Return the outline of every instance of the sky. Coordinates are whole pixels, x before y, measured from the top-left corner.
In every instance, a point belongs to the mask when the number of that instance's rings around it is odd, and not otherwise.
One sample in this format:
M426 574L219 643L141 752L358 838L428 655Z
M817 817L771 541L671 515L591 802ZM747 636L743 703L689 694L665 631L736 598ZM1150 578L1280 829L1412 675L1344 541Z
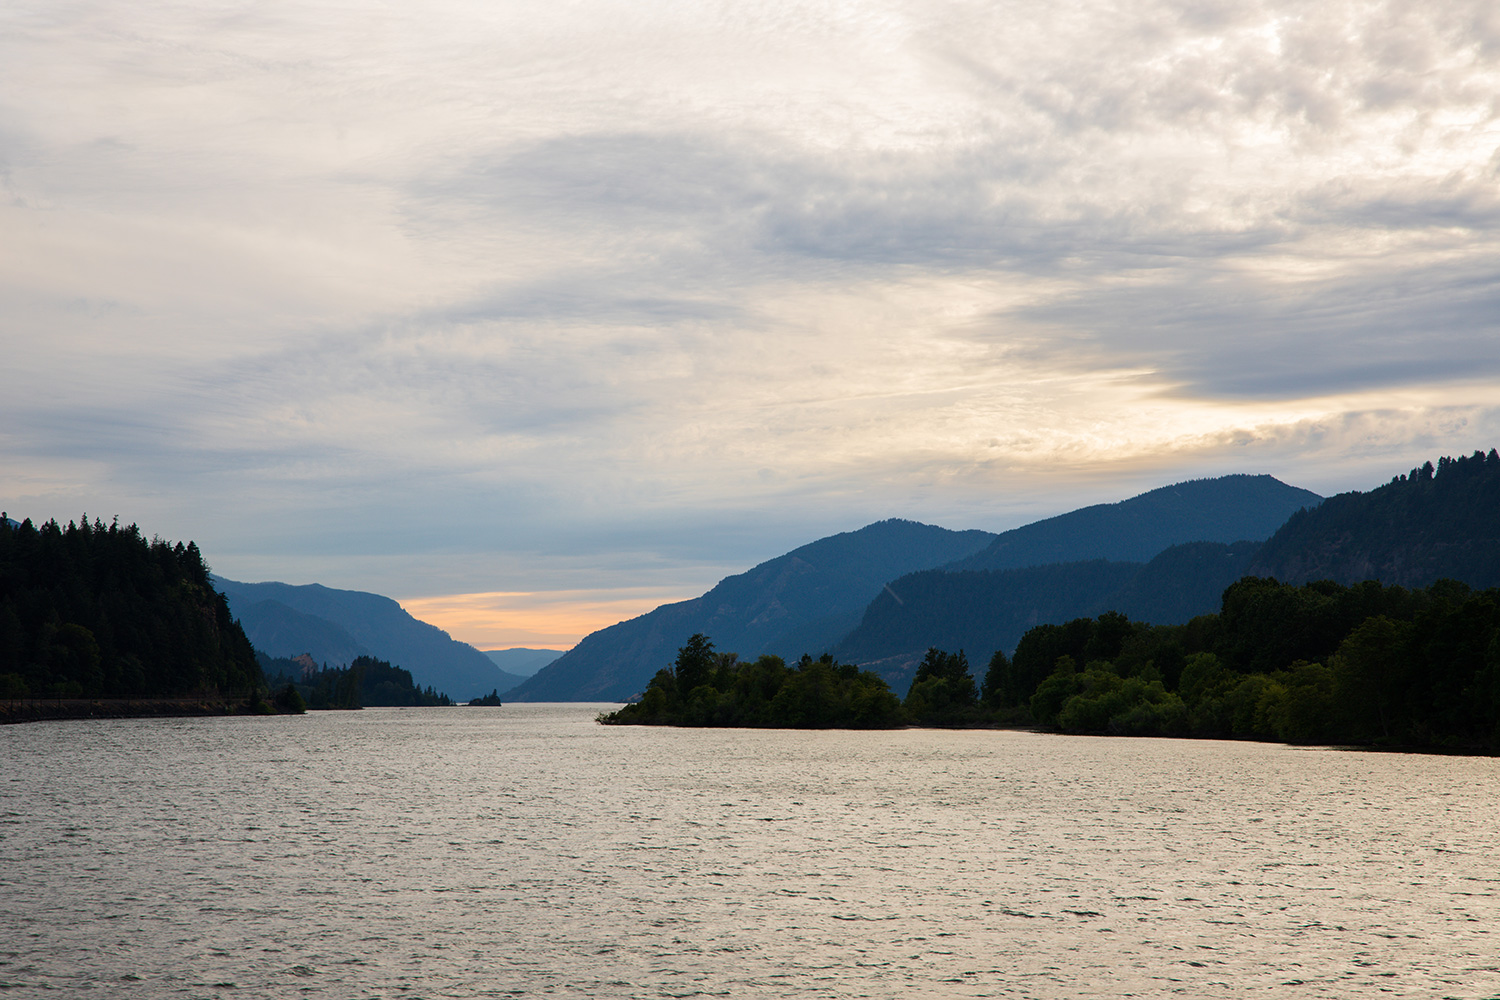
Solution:
M1262 472L1323 494L1373 487L1425 460L1500 446L1500 8L1490 0L1386 2L947 0L637 0L309 2L10 0L0 8L0 502L13 517L114 517L170 539L195 539L221 576L377 591L480 648L570 646L588 631L704 591L719 579L819 537L889 517L991 531L1203 475Z

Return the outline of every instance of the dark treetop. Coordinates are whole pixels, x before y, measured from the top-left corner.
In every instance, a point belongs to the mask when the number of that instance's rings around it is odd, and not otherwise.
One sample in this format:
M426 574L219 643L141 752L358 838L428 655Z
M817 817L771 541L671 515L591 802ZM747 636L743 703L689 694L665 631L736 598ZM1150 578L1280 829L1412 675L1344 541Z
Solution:
M120 698L253 697L264 685L251 644L230 614L226 599L211 586L208 570L196 545L146 539L135 525L124 527L83 518L76 524L0 523L0 683L3 697Z

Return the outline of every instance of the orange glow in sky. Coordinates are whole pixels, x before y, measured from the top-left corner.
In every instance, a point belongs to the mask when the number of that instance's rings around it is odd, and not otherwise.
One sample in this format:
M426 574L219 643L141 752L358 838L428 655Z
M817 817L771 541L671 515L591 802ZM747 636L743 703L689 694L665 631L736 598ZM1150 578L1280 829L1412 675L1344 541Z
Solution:
M653 610L660 605L684 599L683 595L650 591L601 591L574 591L538 592L492 592L398 599L400 604L415 617L445 630L454 638L482 649L501 649L514 647L568 649L589 633Z

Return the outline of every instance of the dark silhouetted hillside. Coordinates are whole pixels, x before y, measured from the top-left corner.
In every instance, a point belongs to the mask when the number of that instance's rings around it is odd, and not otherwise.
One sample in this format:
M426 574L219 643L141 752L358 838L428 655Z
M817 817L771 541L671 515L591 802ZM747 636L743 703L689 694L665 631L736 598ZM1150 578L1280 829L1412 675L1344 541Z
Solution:
M1007 570L950 572L935 570L911 574L892 581L868 606L859 626L832 651L836 659L861 665L881 675L897 694L904 695L918 663L928 647L965 652L977 662L984 663L995 649L1011 647L1031 626L1082 616L1125 586L1143 567L1138 563L1096 560Z
M275 658L285 658L306 653L321 664L342 667L370 651L353 638L345 628L333 621L300 612L278 601L268 599L251 603L234 602L232 608L256 649Z
M1318 508L1292 517L1257 553L1249 572L1294 584L1326 579L1348 584L1370 579L1408 587L1424 587L1441 578L1457 579L1479 589L1500 585L1500 457L1493 448L1487 455L1476 451L1472 456L1441 459L1435 469L1431 462L1366 493L1353 492L1331 497Z
M258 695L264 683L250 643L232 617L226 599L215 590L197 545L146 539L135 525L127 527L84 519L75 525L49 521L37 528L29 521L0 523L0 685L8 697L105 698L244 697Z
M879 673L898 694L904 692L927 649L964 650L975 663L986 663L996 650L1010 651L1028 629L1040 624L1056 624L1113 610L1160 624L1176 624L1218 609L1223 590L1243 575L1259 543L1241 542L1234 545L1200 542L1171 547L1146 564L1099 560L1002 570L952 572L937 570L912 574L892 582L866 610L859 626L834 649L835 656Z

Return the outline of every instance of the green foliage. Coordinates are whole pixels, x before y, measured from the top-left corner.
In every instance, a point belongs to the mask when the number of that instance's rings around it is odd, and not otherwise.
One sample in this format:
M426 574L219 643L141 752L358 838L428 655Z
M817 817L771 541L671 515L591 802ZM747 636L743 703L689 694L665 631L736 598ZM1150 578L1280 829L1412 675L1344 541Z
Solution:
M279 710L287 714L304 714L307 709L306 703L295 685L288 682L275 696L274 703Z
M503 703L498 693L498 688L494 688L491 693L471 700L467 703L469 706L488 707L501 707Z
M892 728L902 723L900 702L880 677L852 666L837 663L827 653L816 660L806 655L791 669L780 657L765 654L752 662L740 662L734 654L713 653L711 642L699 633L680 650L673 670L659 670L640 700L599 718L604 724L628 724L770 728Z
M1064 654L1056 658L1053 671L1036 688L1029 701L1030 714L1040 726L1051 727L1057 725L1059 714L1067 700L1080 690L1075 659L1070 655Z
M266 689L254 652L223 597L212 589L208 569L196 545L146 539L135 525L125 527L83 517L77 524L0 522L0 674L13 674L31 695L98 698L257 697Z
M1068 697L1057 711L1055 724L1062 729L1075 732L1108 733L1119 735L1177 735L1185 730L1187 712L1183 701L1176 693L1168 692L1159 678L1121 677L1108 661L1091 661L1081 675L1075 676L1075 693Z
M979 698L965 653L961 649L957 654L929 648L917 671L903 705L904 712L910 724L925 726L954 726L976 723L979 719Z
M1300 744L1339 743L1500 749L1500 589L1478 592L1448 579L1418 591L1367 582L1348 587L1323 581L1297 586L1249 576L1225 590L1222 614L1201 617L1184 626L1155 627L1113 615L1033 628L1021 641L1013 658L995 657L985 683L986 708L1002 712L1022 698L1031 720L1041 727L1071 732L1268 739ZM1051 655L1050 670L1026 691L1025 684Z
M21 675L13 673L0 674L0 698L11 702L26 698L31 692Z
M1267 541L1254 560L1260 571L1295 582L1329 579L1347 581L1374 578L1411 588L1428 587L1441 578L1459 578L1481 589L1500 585L1500 454L1492 451L1427 463L1375 490L1332 497L1316 508L1295 515Z
M358 656L346 667L306 671L295 660L268 657L258 653L272 687L290 686L308 708L316 710L352 709L378 707L448 706L454 704L450 698L429 686L424 689L416 685L409 671L369 656Z
M679 651L674 666L678 686L682 691L690 692L709 680L709 673L714 668L713 643L701 633L695 633Z

